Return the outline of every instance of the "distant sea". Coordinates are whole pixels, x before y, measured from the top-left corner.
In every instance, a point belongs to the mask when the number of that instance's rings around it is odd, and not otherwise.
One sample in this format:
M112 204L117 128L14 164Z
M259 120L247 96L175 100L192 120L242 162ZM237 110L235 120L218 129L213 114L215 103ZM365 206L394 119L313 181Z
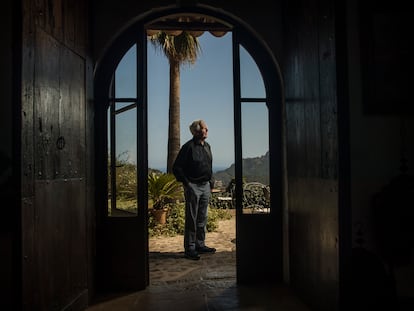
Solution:
M215 173L219 171L222 171L230 167L228 166L214 166L213 169L213 173Z
M217 173L216 172L225 170L226 169L230 167L228 166L213 166L213 173ZM160 171L164 173L166 172L166 168L162 167L164 168L155 168L155 169Z

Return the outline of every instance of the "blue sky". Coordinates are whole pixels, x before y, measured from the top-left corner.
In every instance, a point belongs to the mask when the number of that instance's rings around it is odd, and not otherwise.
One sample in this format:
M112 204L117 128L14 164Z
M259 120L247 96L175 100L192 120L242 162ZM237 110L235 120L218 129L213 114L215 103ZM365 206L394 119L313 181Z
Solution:
M182 65L181 70L181 144L192 138L188 126L194 119L204 119L209 127L209 135L208 140L213 150L213 167L222 169L230 166L234 161L233 83L232 66L232 45L231 32L219 39L206 32L198 38L202 49L199 57L194 65ZM148 44L148 149L149 167L165 170L166 166L168 123L169 67L167 59L161 51ZM264 155L268 149L268 137L267 110L264 103L243 103L242 108L242 129L243 157L254 157ZM116 97L135 97L136 73L136 50L134 46L124 57L116 70ZM257 67L250 55L242 47L241 52L241 88L243 97L264 97L265 93L261 76ZM136 125L135 110L118 116L117 125L117 154L124 152L129 155L129 160L135 162L136 156L135 129Z

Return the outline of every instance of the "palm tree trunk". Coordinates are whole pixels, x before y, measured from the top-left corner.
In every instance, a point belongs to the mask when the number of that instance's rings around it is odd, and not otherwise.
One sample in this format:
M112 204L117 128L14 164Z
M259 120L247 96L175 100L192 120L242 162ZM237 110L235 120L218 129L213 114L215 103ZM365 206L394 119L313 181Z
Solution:
M167 173L172 173L172 167L180 148L180 64L177 60L170 59L170 80L169 113L168 145L167 166Z

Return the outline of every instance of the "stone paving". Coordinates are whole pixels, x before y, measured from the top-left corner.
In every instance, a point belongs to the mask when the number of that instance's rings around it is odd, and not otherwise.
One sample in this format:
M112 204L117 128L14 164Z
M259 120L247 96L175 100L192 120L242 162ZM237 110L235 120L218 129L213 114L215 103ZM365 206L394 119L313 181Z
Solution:
M158 286L161 285L174 285L175 289L180 288L184 290L201 286L227 286L236 282L235 223L235 216L228 220L220 220L217 228L215 232L208 232L206 235L206 245L217 248L216 254L202 254L200 260L196 261L184 258L183 241L183 236L179 235L174 237L153 237L149 239L149 255L150 285Z
M231 219L220 221L217 231L206 234L206 244L217 249L216 254L202 254L200 260L196 261L184 258L183 245L183 236L169 237L154 237L149 240L149 253L150 285L144 290L120 296L89 307L86 311L167 311L171 310L192 311L272 311L276 310L285 311L310 311L292 293L285 285L276 285L271 287L253 286L241 286L236 284L235 217Z

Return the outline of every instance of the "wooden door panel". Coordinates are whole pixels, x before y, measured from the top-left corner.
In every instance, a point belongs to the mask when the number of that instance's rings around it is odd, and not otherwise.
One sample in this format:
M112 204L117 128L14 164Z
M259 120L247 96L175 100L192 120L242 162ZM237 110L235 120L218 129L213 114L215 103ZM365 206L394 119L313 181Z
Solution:
M272 59L267 53L265 49L258 44L257 39L246 32L241 33L236 28L233 33L233 54L235 130L235 163L237 226L237 282L243 284L266 283L274 283L283 280L282 210L282 168L281 121L282 101L278 71ZM247 149L246 133L249 133L258 126L250 121L249 112L255 112L262 122L268 125L266 130L259 137L268 142L268 148L266 155L258 154L256 164L262 159L261 171L257 169L250 177L251 181L245 176L249 166L244 155ZM251 57L251 61L257 63L257 70L262 75L265 92L259 97L241 97L244 93L249 94L242 87L242 78L243 67L249 59L245 57ZM249 183L254 184L263 184L263 198L266 202L262 208L255 210L261 204L246 204L246 191L245 186ZM259 174L263 174L266 178L259 183Z
M137 217L114 217L106 219L105 223L100 231L98 243L98 250L99 262L98 269L98 290L103 293L108 293L128 291L144 289L147 284L146 272L147 262L147 258L143 252L142 245L147 245L147 235L145 233L146 228L143 227Z
M147 152L146 94L146 51L147 37L143 27L134 34L134 40L125 52L134 44L136 44L136 60L137 66L132 66L130 70L137 70L137 98L117 98L112 79L116 73L116 67L122 59L123 55L119 55L119 45L115 44L109 49L102 62L103 65L98 67L95 74L95 89L96 107L95 124L97 148L96 175L96 201L97 205L96 250L96 277L98 293L104 295L144 289L148 284L148 254L147 209L148 200L147 195L147 177L148 173ZM118 120L113 121L113 115L107 113L109 109L119 103L134 103L134 108L130 110L136 112L136 124L129 131L136 131L136 150L132 150L136 154L137 182L136 188L137 213L126 213L110 204L109 200L117 201L116 190L113 198L108 187L108 179L112 189L116 189L116 180L110 180L111 171L108 167L108 154L112 163L116 163L116 146L116 139L123 139L116 136L116 122L123 122ZM115 98L107 98L109 94ZM111 143L113 143L113 150L111 150ZM120 113L127 111L123 109ZM114 178L117 173L113 173Z
M274 225L274 222L269 215L241 215L237 220L238 224L237 237L237 281L241 284L264 283L268 283L277 281L281 274L281 261L280 244L277 240L278 232L281 229Z
M88 288L87 283L87 244L85 210L85 181L81 179L71 179L69 180L39 181L35 182L36 202L34 238L36 245L35 268L37 281L43 287L35 289L39 298L39 303L43 309L49 309L54 304L62 306L68 305L80 295L87 295Z

